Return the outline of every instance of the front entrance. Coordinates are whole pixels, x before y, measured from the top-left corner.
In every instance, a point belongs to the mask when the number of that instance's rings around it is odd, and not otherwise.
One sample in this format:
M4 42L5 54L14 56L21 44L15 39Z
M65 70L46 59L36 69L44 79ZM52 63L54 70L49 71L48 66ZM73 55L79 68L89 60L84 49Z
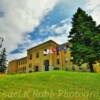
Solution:
M44 61L45 71L49 71L49 60L46 60Z
M35 66L35 70L33 71L38 72L39 71L39 67L37 66Z

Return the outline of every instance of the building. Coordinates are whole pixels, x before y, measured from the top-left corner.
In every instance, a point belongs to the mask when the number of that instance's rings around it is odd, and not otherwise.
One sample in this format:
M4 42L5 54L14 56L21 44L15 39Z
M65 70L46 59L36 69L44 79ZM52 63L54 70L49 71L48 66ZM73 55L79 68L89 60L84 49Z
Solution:
M14 61L10 61L8 67L7 73L17 73L18 67L17 60L12 60Z
M60 69L59 70L61 69L62 70L72 70L71 54L70 51L71 53L69 46L68 48L68 44L66 43L62 45L60 45L55 42L51 40L48 41L44 43L34 47L27 50L27 57L21 58L22 59L17 59L9 62L8 69L8 73L23 73L42 71L56 70ZM64 50L65 49L56 50L55 52L55 48L65 48L66 49L66 53ZM51 49L54 49L54 52L50 52ZM47 53L47 50L49 50L49 53Z

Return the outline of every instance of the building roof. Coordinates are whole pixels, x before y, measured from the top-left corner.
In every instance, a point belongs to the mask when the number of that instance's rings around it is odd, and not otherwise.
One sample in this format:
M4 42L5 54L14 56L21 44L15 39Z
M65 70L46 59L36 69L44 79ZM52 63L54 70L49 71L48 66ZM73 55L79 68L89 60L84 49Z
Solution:
M21 57L23 58L15 59L8 62L12 62L22 60L27 59L27 55L26 57Z
M48 40L50 41L47 41L38 45L27 50L28 51L36 48L46 44L49 43L53 43L57 45L59 45L59 44L52 40Z
M19 60L23 60L28 58L26 57L28 56L17 59L17 62Z

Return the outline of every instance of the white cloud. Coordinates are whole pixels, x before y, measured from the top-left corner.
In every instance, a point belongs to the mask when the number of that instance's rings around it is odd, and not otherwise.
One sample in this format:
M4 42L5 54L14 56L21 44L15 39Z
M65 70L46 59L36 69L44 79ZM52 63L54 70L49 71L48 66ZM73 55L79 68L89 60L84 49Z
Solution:
M67 34L63 34L59 36L49 37L44 41L51 40L52 40L58 43L58 44L62 44L68 42Z
M52 36L47 38L46 40L51 40L49 39L53 40L59 44L64 44L62 43L68 42L69 39L68 38L69 33L72 26L71 25L70 19L65 19L63 20L59 23L51 26L52 33L53 32L54 32L58 35L56 36ZM63 25L58 25L61 24Z
M44 15L48 13L51 9L52 10L55 5L57 1L58 0L0 0L0 10L4 12L4 16L2 17L0 17L0 36L3 36L5 39L5 41L4 45L7 49L8 52L10 52L17 48L18 44L23 43L29 42L28 43L30 44L32 42L28 36L27 37L27 32L31 32L37 25L39 25L40 22Z
M54 28L54 31L59 34L68 34L71 28L71 24L67 23L66 22L63 26L59 26Z
M87 8L95 10L94 9L98 6L100 6L100 0L86 0L88 5L87 4Z
M61 35L59 36L60 38L62 34L62 37L64 33L65 34L68 36L71 28L72 27L71 23L71 19L67 18L63 20L59 23L51 26L51 30L54 32L58 35ZM68 40L68 39L67 38L67 40Z
M96 24L100 24L100 0L86 0L86 6L85 4L86 10L90 13L88 14L92 15L93 19L98 23Z

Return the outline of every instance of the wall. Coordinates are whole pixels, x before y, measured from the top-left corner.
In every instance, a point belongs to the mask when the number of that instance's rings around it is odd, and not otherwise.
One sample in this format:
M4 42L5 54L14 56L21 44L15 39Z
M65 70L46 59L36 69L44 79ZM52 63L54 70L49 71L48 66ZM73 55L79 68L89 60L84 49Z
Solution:
M8 69L8 73L17 73L18 68L17 61L18 60L14 60L10 62L9 61Z

